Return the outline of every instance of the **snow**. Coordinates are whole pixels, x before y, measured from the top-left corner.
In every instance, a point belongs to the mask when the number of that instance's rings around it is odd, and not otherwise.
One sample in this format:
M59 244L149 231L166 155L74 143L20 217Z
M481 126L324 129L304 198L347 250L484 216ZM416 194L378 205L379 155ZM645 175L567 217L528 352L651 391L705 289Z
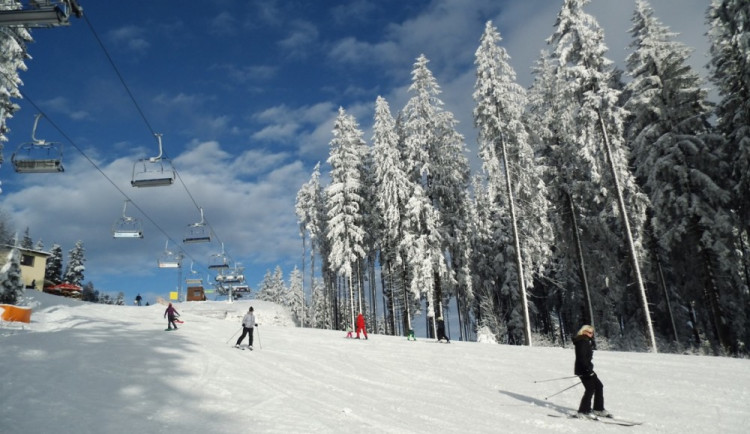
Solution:
M33 307L31 324L0 322L0 432L5 434L70 432L89 433L325 432L430 433L439 432L508 433L614 433L626 430L643 433L745 433L750 422L750 361L741 359L661 354L596 351L594 361L605 388L606 408L622 418L645 421L644 426L627 427L547 416L575 409L583 389L580 385L546 400L545 398L574 383L575 379L534 383L538 380L572 376L573 348L526 347L462 342L439 344L423 338L411 343L404 338L370 334L370 340L345 339L345 332L295 328L286 311L275 304L258 301L176 303L184 323L176 332L165 332L164 305L141 307L92 304L29 291L22 302ZM259 324L253 352L232 349L242 317L252 304Z

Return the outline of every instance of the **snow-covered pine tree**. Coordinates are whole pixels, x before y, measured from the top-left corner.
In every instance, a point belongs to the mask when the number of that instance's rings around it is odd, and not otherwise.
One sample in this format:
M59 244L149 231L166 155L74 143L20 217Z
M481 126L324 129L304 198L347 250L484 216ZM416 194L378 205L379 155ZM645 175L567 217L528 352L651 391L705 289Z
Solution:
M33 240L30 235L30 231L29 227L26 227L23 238L22 239L20 245L20 247L28 250L33 248Z
M710 50L711 58L710 64L711 78L718 90L721 98L716 109L719 132L724 135L726 142L724 151L726 160L731 166L729 189L733 192L733 208L740 214L739 230L744 233L745 255L749 257L747 243L750 236L750 61L747 56L750 51L750 6L746 0L712 0L707 15L709 27ZM750 266L750 259L746 258L746 266ZM750 275L745 279L750 281Z
M3 143L8 140L6 135L9 131L7 124L7 119L12 118L14 113L21 107L11 100L22 98L19 88L21 81L18 72L28 69L23 61L27 58L26 43L32 41L30 33L25 27L5 26L0 34L0 163L2 163L2 157ZM8 0L0 4L0 10L14 10L22 8L22 2L14 0Z
M325 189L327 204L328 231L326 235L331 244L330 265L333 271L345 278L349 291L349 305L351 326L354 330L355 307L354 278L355 267L359 260L365 257L366 253L363 248L364 232L362 217L362 173L360 169L365 146L362 137L362 132L353 116L347 114L344 109L340 107L333 131L333 138L330 143L330 151L328 162L331 166L331 184Z
M509 63L510 58L505 49L500 46L501 36L491 22L487 22L476 53L477 78L475 83L474 98L476 105L474 112L474 121L479 131L480 155L487 178L489 192L500 207L497 195L506 194L505 213L509 216L514 242L507 247L516 260L505 265L504 284L509 286L509 291L517 293L515 298L521 302L518 307L523 315L523 326L509 325L510 332L518 335L512 341L520 341L521 336L527 345L531 345L531 331L526 289L534 285L534 276L543 271L552 243L552 229L547 219L549 204L541 170L535 158L523 116L527 100L525 90L516 83L516 75ZM519 234L525 234L522 241Z
M714 330L715 342L728 347L732 329L742 329L741 322L734 327L727 327L731 318L739 319L735 301L738 294L732 289L738 286L738 261L733 255L731 227L725 224L732 220L727 210L730 194L719 183L725 172L717 169L721 167L717 146L720 142L712 133L708 120L712 110L707 100L707 92L699 77L687 63L691 51L685 45L675 40L675 35L655 17L651 6L644 0L637 0L631 29L633 53L628 57L628 73L633 77L626 87L627 100L626 107L630 112L627 133L637 177L652 204L652 226L661 251L660 257L666 260L666 281L670 282L681 304L679 324L687 324L689 320L686 314L695 302L698 307L698 316L706 330ZM687 341L694 334L692 330L680 328L677 332ZM720 306L720 294L731 295L724 306Z
M399 246L403 235L405 220L405 207L415 185L407 178L399 147L399 139L395 120L392 116L388 102L380 96L376 99L372 141L374 165L376 201L377 211L380 216L378 233L381 239L380 246L381 278L386 299L386 306L389 330L394 334L396 329L396 306L403 305L397 302L399 295L398 288L404 288L404 264Z
M750 256L750 62L746 54L750 51L750 7L745 0L713 0L708 11L708 16L711 62L709 66L712 81L716 84L721 98L717 106L718 131L726 138L722 156L730 167L727 187L732 193L732 207L738 216L736 224L738 250L742 257L744 283L741 290L744 301L735 303L745 307L744 311L745 325L740 329L745 331L742 343L750 341Z
M80 286L84 280L85 262L83 242L80 240L75 243L74 248L69 251L69 254L67 266L63 275L63 281L72 284Z
M304 306L304 293L302 284L303 276L301 271L295 266L289 276L289 287L286 296L286 304L289 308L292 315L296 322L300 326L304 326L303 320L305 311Z
M57 244L54 244L50 250L50 256L47 258L45 272L45 281L51 282L53 284L58 284L62 282L63 262L63 254L61 246Z
M505 246L512 245L512 236L509 232L508 216L501 213L500 208L504 202L504 196L490 193L487 181L476 175L473 182L474 200L471 210L470 238L471 244L471 257L473 284L475 298L472 306L475 322L475 332L482 330L492 334L494 342L509 343L507 323L503 319L510 316L509 309L518 308L519 302L508 297L501 297L501 278L506 263L513 260ZM518 338L523 339L522 335Z
M373 153L373 148L365 145L362 150L363 156L361 168L362 190L362 205L363 227L371 229L364 231L363 248L366 253L365 259L360 260L361 265L359 274L361 293L361 310L365 314L368 326L374 333L378 330L377 305L376 295L377 289L376 264L381 240L378 234L378 229L383 225L380 221L380 215L377 211L377 201L375 165ZM365 283L367 283L367 291L365 294Z
M455 294L457 300L471 300L471 280L468 270L468 236L466 228L468 220L468 197L469 169L466 146L463 138L456 130L457 122L451 112L444 110L443 103L438 96L442 91L427 65L429 61L424 55L420 55L415 62L412 72L412 83L408 90L413 94L403 110L404 155L406 163L406 171L413 182L421 186L430 206L435 207L440 223L441 248L445 256L447 274L434 279L433 297L427 299L429 304L428 315L434 320L433 311L441 317L444 301Z
M615 338L626 335L644 335L655 353L656 347L646 294L640 271L640 263L644 261L645 252L641 245L647 199L639 190L628 167L628 153L624 146L622 130L625 111L617 106L620 93L614 85L617 77L610 61L604 55L606 51L603 32L594 17L584 12L583 7L591 0L565 0L555 24L555 30L548 41L552 49L553 82L546 85L557 87L558 94L552 97L563 100L552 104L561 112L553 113L554 124L546 128L555 133L546 146L548 164L558 170L552 181L553 196L559 200L554 204L558 210L575 210L582 248L576 252L576 244L558 244L559 253L572 258L581 257L590 269L589 278L595 291L589 292L598 317L600 336ZM643 327L624 327L635 314L641 318ZM625 291L633 281L640 297L630 297ZM577 287L581 282L559 282L566 287ZM569 224L557 229L558 233L572 230ZM629 257L629 267L623 267L622 260ZM640 298L640 307L630 301ZM560 235L559 240L571 239Z
M7 253L6 262L0 269L0 303L7 304L15 304L24 292L24 287L21 274L20 261L20 251L16 245Z

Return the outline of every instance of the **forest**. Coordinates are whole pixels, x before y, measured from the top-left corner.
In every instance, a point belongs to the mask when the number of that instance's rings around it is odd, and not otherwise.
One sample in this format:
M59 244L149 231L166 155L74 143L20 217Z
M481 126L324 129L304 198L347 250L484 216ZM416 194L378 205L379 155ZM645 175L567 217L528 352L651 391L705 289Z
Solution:
M516 345L562 345L585 323L596 326L599 347L623 350L746 355L750 328L750 248L750 6L742 0L713 0L706 13L710 43L709 76L721 100L709 102L707 85L686 62L691 51L657 18L646 0L636 0L630 32L632 41L624 72L607 57L603 28L584 9L589 0L565 0L543 51L534 66L534 82L527 90L518 84L498 29L488 21L475 51L474 123L478 136L481 174L471 174L466 139L456 131L456 120L440 99L441 90L423 54L414 62L408 102L396 112L382 96L376 100L373 130L369 143L355 118L340 107L325 167L319 163L298 193L295 208L305 254L300 272L312 281L312 300L301 315L306 325L340 330L352 325L356 312L365 312L370 326L382 333L403 335L413 328L416 314L428 318L428 334L433 337L436 321L451 311L456 312L460 340L483 340Z

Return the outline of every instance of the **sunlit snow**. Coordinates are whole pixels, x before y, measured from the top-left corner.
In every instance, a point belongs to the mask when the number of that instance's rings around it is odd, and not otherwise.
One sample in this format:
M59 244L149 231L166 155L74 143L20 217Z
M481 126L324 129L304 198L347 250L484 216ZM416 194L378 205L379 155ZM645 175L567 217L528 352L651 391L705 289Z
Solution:
M421 337L414 343L403 338L370 334L369 340L345 339L346 332L296 328L283 308L260 301L176 303L184 322L177 332L165 332L164 306L116 306L84 303L30 291L23 302L34 307L31 324L0 323L0 431L4 434L39 433L344 433L361 432L384 433L619 433L742 433L750 424L750 360L682 355L596 351L594 362L605 387L606 407L618 417L646 422L638 427L624 427L594 422L552 417L576 409L582 390L581 385L545 400L545 398L575 383L575 379L534 383L538 380L571 376L574 356L572 348L546 348L458 342L443 345ZM232 349L243 313L253 304L258 322L254 351Z

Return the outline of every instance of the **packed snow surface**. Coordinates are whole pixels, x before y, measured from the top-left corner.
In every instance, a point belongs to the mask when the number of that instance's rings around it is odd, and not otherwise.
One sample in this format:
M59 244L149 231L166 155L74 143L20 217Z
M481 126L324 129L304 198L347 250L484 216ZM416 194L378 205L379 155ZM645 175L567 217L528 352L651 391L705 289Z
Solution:
M253 432L296 433L438 433L605 433L609 432L672 433L747 433L750 422L750 360L682 355L597 351L593 362L605 386L605 406L618 417L645 422L641 426L627 427L551 416L575 410L583 390L581 385L549 398L577 380L535 381L572 376L573 348L541 348L458 342L444 344L420 337L415 343L404 338L370 334L368 340L345 339L345 332L295 328L286 310L274 304L257 301L175 303L184 322L178 331L165 332L164 305L143 307L91 304L28 291L23 302L33 307L32 323L0 323L0 432L7 434L36 433L230 433ZM234 349L242 317L252 304L258 321L253 351Z

